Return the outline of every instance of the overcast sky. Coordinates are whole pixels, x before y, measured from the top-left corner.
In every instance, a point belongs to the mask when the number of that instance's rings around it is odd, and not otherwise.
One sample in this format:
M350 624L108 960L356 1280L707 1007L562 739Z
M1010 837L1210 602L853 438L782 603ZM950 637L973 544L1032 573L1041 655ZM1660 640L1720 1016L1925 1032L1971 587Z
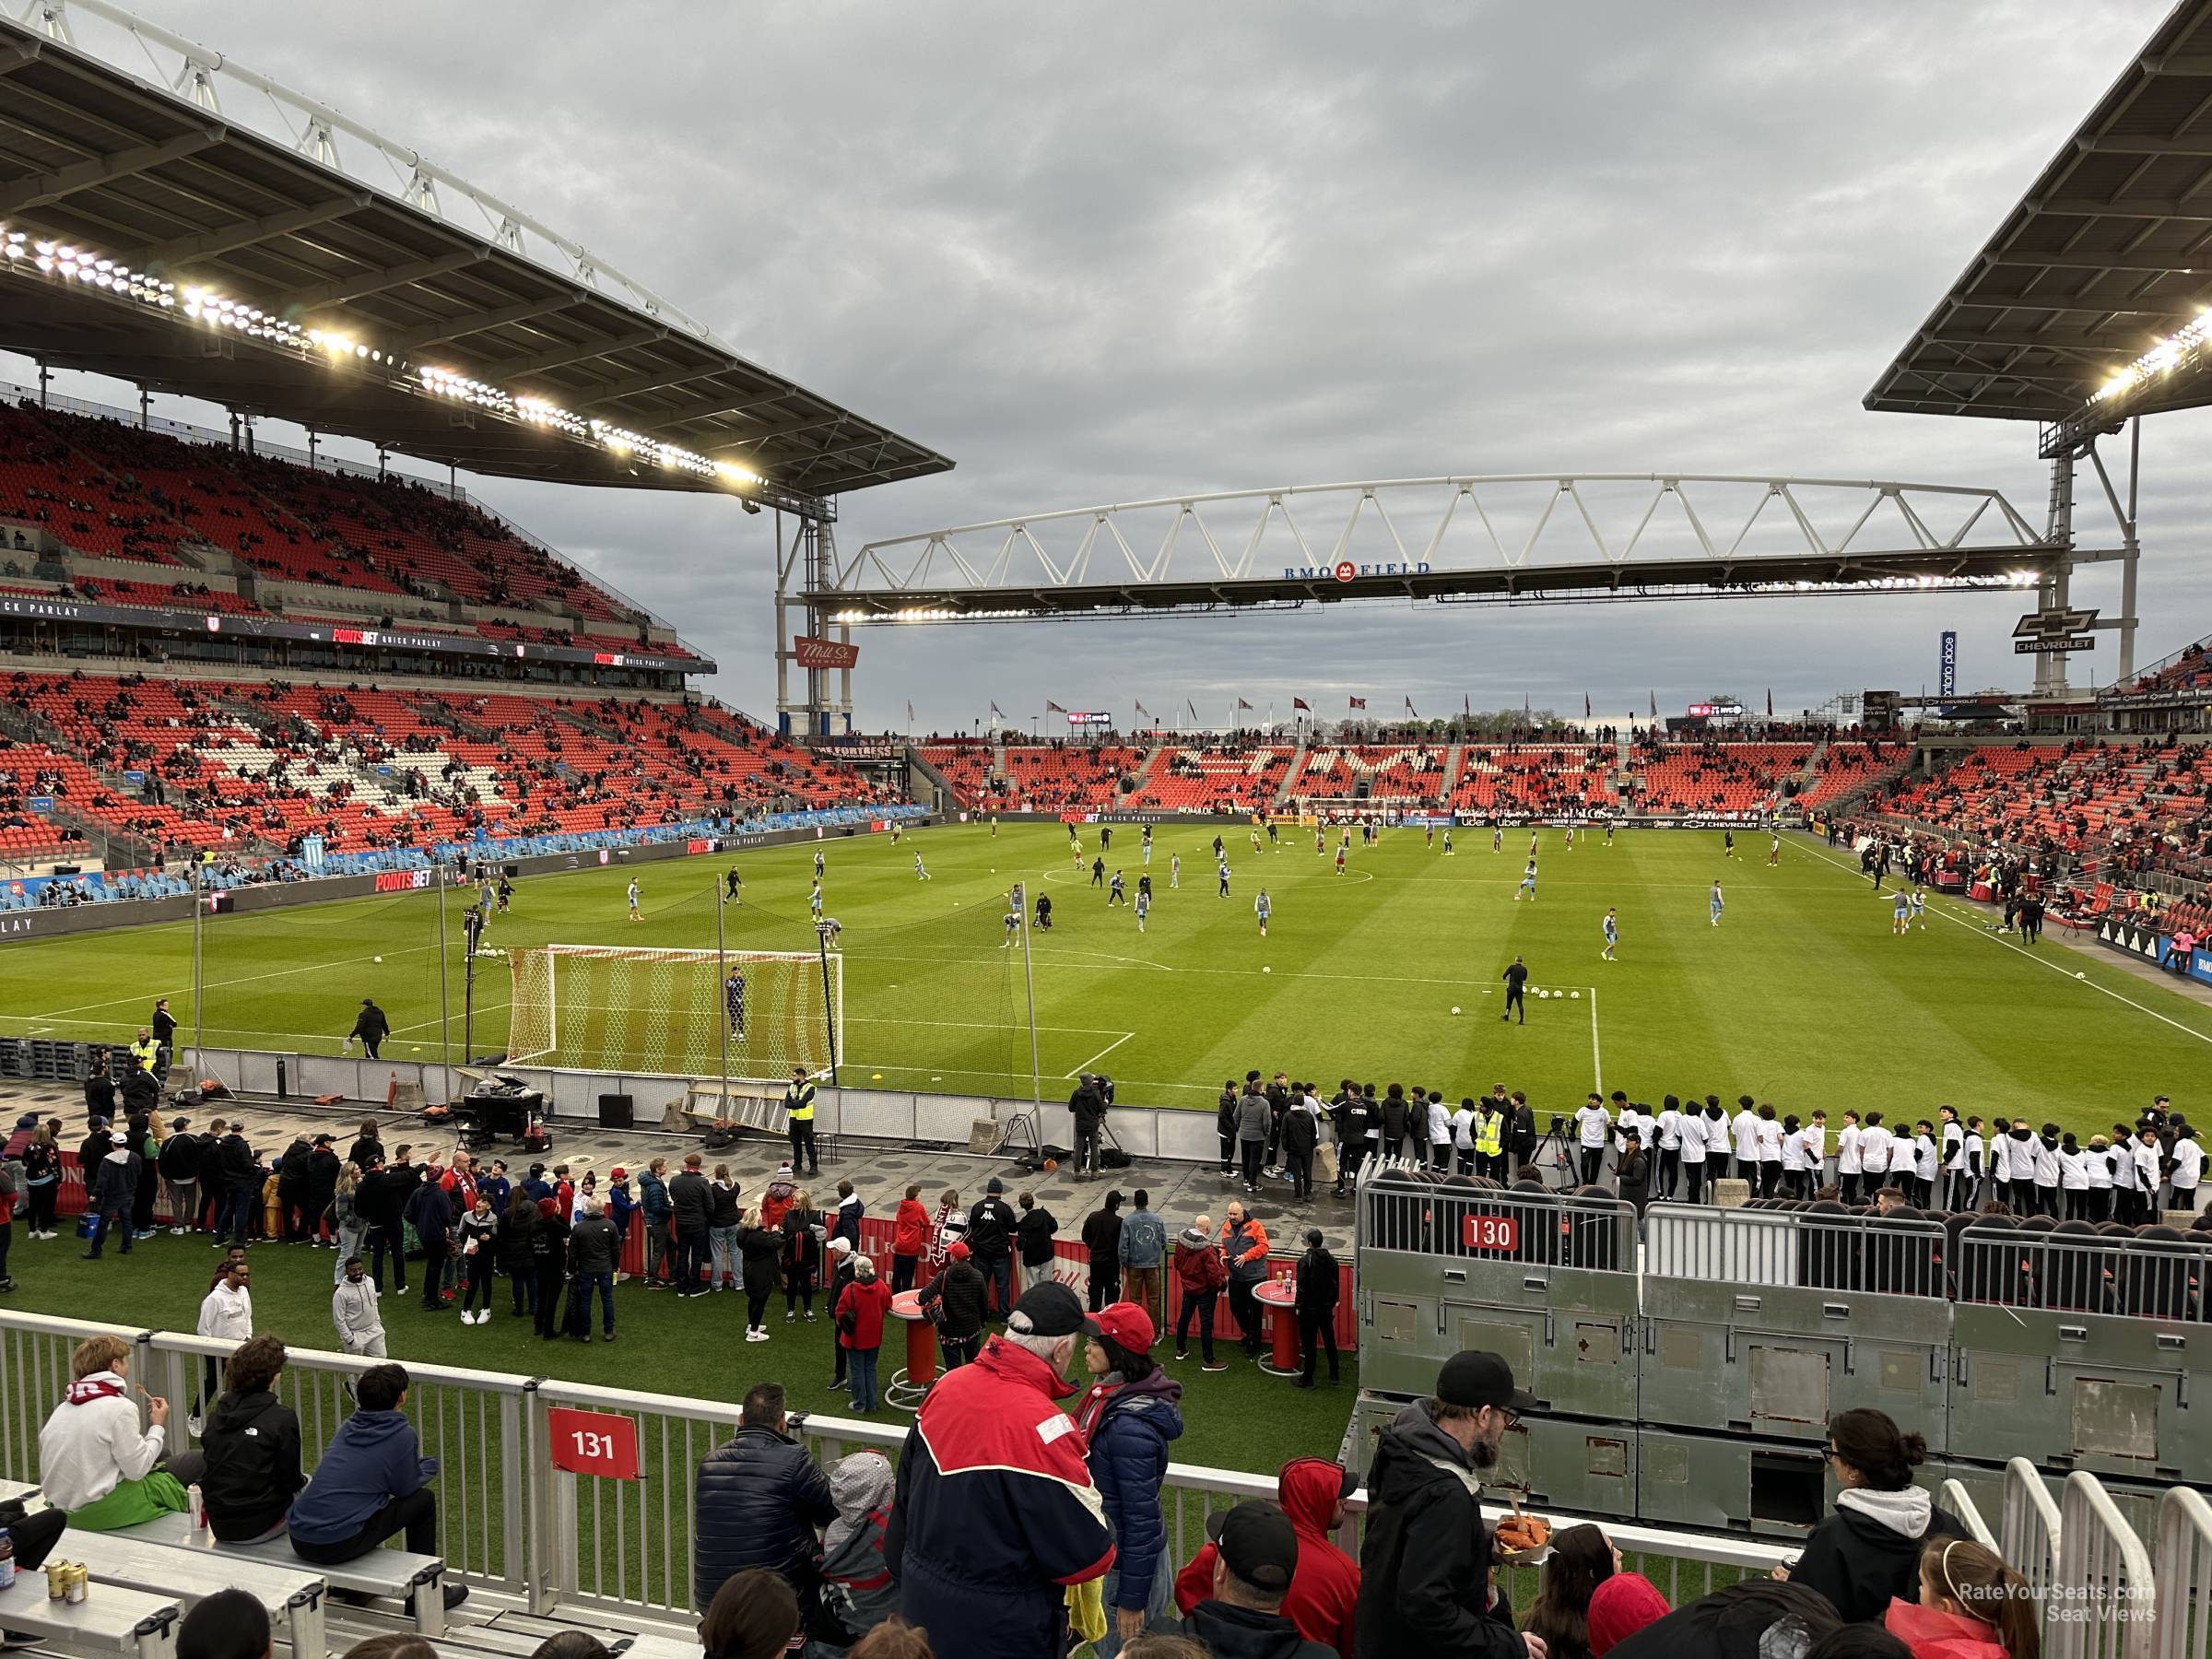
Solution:
M1158 5L582 5L564 0L335 6L141 0L142 13L346 111L527 208L705 319L741 351L953 457L953 474L846 497L840 545L1004 515L1170 493L1359 478L1535 470L1783 473L1996 485L2040 524L2048 482L2027 426L1865 413L1864 392L2164 12L2162 0L1996 4ZM1727 691L1790 712L1863 687L1934 688L1939 629L1959 628L1962 688L2024 682L2008 643L2018 594L1491 609L1340 607L1269 618L861 630L860 724L965 729L993 700L1022 721L1044 706L1229 709L1366 693L1377 711L1521 703L1616 715ZM771 523L726 501L484 481L477 492L679 626L721 663L720 695L773 717ZM2143 664L2212 629L2211 495L2187 460L2208 420L2182 414L2145 429ZM2088 575L2075 601L2114 607L2117 576Z

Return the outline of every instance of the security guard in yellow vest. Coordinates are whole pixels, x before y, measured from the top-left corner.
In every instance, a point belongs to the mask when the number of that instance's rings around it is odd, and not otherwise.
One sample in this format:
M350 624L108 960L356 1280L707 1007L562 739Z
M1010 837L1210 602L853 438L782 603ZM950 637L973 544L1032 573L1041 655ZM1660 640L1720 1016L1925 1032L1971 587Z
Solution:
M1494 1106L1486 1101L1477 1113L1474 1138L1477 1174L1502 1181L1504 1175L1503 1137L1503 1116Z
M794 1174L801 1172L803 1161L806 1174L819 1174L815 1126L817 1090L804 1067L794 1067L793 1080L787 1089L784 1103L786 1109Z
M138 1030L136 1041L128 1046L136 1068L150 1073L156 1070L160 1050L159 1045L152 1040L147 1030L142 1026Z

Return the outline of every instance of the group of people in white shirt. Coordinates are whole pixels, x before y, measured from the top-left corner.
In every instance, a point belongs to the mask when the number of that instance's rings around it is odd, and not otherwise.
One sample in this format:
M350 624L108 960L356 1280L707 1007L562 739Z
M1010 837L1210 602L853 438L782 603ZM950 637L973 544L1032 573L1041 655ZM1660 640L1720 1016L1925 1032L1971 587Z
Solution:
M2123 1123L2086 1142L2049 1123L2037 1132L2026 1119L1984 1119L1942 1105L1936 1119L1889 1120L1882 1111L1843 1110L1830 1147L1828 1112L1815 1109L1802 1118L1743 1095L1731 1114L1714 1094L1687 1102L1668 1094L1656 1114L1616 1089L1608 1100L1593 1091L1572 1118L1577 1172L1583 1185L1600 1185L1609 1159L1630 1146L1655 1155L1648 1197L1702 1203L1708 1181L1732 1175L1747 1182L1753 1197L1811 1198L1831 1183L1845 1205L1871 1204L1888 1191L1887 1205L1961 1213L2003 1201L2015 1214L2144 1223L2162 1209L2196 1210L2206 1157L2190 1126L2161 1096L2133 1130Z

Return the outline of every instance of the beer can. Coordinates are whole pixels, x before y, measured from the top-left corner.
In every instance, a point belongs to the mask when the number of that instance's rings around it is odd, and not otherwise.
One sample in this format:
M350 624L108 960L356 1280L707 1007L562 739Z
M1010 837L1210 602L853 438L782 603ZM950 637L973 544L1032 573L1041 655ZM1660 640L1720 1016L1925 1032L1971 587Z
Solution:
M74 1564L70 1570L65 1601L71 1605L82 1604L87 1598L88 1591L88 1571L82 1564Z
M49 1560L44 1566L49 1599L54 1601L65 1600L68 1582L67 1563L58 1559Z

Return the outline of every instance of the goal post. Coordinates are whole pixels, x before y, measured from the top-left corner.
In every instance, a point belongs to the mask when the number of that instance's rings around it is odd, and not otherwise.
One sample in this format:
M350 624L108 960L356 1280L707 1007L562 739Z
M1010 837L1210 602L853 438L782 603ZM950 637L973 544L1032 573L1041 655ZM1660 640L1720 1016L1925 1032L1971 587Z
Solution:
M787 1080L795 1067L824 1075L842 1059L842 953L656 948L553 944L509 950L511 994L508 1065L674 1077Z

